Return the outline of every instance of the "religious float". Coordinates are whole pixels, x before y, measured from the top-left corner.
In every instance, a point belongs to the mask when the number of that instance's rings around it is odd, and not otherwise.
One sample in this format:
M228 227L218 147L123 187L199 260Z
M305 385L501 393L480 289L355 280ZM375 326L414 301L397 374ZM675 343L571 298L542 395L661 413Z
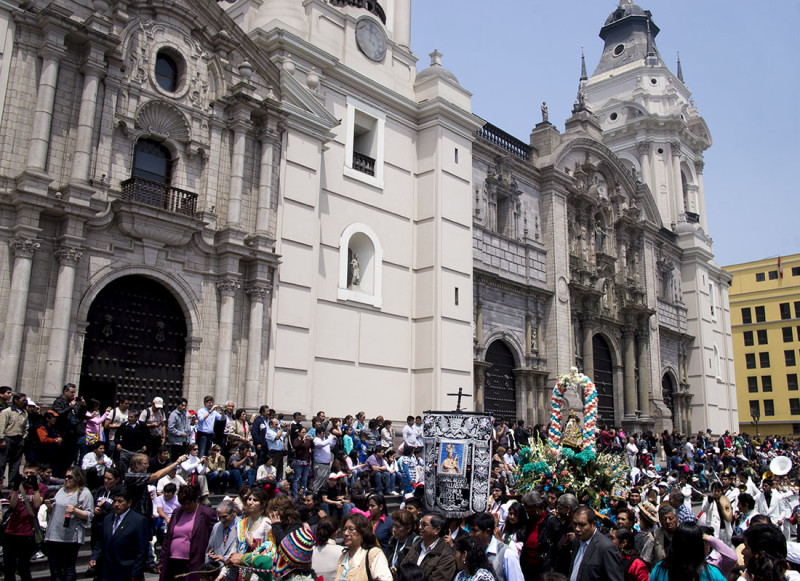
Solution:
M596 509L603 508L612 489L625 485L629 470L623 455L598 453L596 447L597 423L597 390L590 378L578 372L577 368L572 367L569 374L559 374L551 399L552 408L547 441L532 441L530 447L523 447L520 452L520 459L515 475L514 492L519 495L540 487L546 489L555 488L574 494L580 502L588 504ZM564 416L565 392L569 389L579 390L583 393L584 409L584 424L582 429L580 420L574 410L570 411L565 422Z

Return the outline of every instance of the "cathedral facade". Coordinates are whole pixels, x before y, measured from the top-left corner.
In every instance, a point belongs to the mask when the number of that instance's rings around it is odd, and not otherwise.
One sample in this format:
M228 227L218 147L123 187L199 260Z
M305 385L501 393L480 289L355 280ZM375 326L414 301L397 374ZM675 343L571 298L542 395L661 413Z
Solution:
M554 376L575 365L596 379L602 421L627 427L732 428L736 423L727 293L728 275L715 265L705 222L701 156L712 140L681 79L664 66L655 46L656 28L649 13L625 3L601 29L607 44L595 74L582 77L578 100L562 134L545 117L525 143L471 114L470 94L433 52L429 66L418 69L410 45L411 0L193 0L38 0L4 2L0 68L0 240L1 384L11 385L46 403L58 395L64 382L78 383L82 394L109 403L124 393L140 406L156 395L199 402L206 393L253 409L264 402L281 411L341 415L359 410L395 418L453 406L452 392L473 387L467 406L544 423Z

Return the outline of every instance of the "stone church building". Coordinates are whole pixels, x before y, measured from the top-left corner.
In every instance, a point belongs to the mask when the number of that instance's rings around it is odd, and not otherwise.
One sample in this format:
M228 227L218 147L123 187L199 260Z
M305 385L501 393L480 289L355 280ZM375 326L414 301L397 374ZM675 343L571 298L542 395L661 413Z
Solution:
M139 406L159 394L171 404L182 395L197 407L205 393L253 409L264 402L283 412L325 410L331 417L362 410L398 419L430 409L451 409L459 387L472 392L467 405L535 423L547 422L549 392L557 374L575 365L596 380L602 422L628 427L737 428L727 288L731 277L715 264L706 225L702 171L711 136L680 76L666 67L654 43L658 30L649 12L623 1L600 30L606 47L591 78L584 71L572 115L561 133L548 121L546 110L526 143L472 114L470 93L432 52L430 65L419 67L410 47L411 0L7 0L0 6L0 381L48 404L68 381L105 404L125 393ZM570 404L581 408L580 395L571 393Z

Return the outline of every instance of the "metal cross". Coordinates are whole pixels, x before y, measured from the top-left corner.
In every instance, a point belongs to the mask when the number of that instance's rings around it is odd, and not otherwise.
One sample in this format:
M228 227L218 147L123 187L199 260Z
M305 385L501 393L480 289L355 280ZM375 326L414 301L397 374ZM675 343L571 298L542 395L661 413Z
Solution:
M457 406L456 411L460 412L461 411L462 411L461 405L461 401L462 397L472 397L470 396L472 395L463 393L463 388L459 387L458 393L450 393L446 395L451 396L455 396L458 398L457 401Z

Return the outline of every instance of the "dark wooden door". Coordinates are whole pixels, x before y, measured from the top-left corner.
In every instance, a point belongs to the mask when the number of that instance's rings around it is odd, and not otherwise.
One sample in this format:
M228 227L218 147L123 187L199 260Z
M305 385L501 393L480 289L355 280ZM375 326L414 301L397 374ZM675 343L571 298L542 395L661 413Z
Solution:
M126 276L113 281L101 291L89 309L88 324L84 345L81 371L80 392L86 399L95 398L104 406L113 404L117 395L129 396L134 410L140 410L156 396L164 398L167 409L171 409L183 394L183 383L187 327L183 311L174 296L158 282L143 276Z
M613 379L613 362L610 348L604 338L600 335L594 335L593 340L594 376L591 378L595 384L598 395L598 414L597 421L598 427L607 424L610 426L614 425L614 402Z
M515 379L513 371L515 367L515 362L513 354L503 341L495 341L488 347L486 355L486 362L492 366L486 371L484 393L484 410L499 419L506 419L510 421L516 419L516 396Z
M677 420L675 413L673 395L675 388L673 380L669 374L665 374L662 379L662 397L665 405L673 415L673 419Z

